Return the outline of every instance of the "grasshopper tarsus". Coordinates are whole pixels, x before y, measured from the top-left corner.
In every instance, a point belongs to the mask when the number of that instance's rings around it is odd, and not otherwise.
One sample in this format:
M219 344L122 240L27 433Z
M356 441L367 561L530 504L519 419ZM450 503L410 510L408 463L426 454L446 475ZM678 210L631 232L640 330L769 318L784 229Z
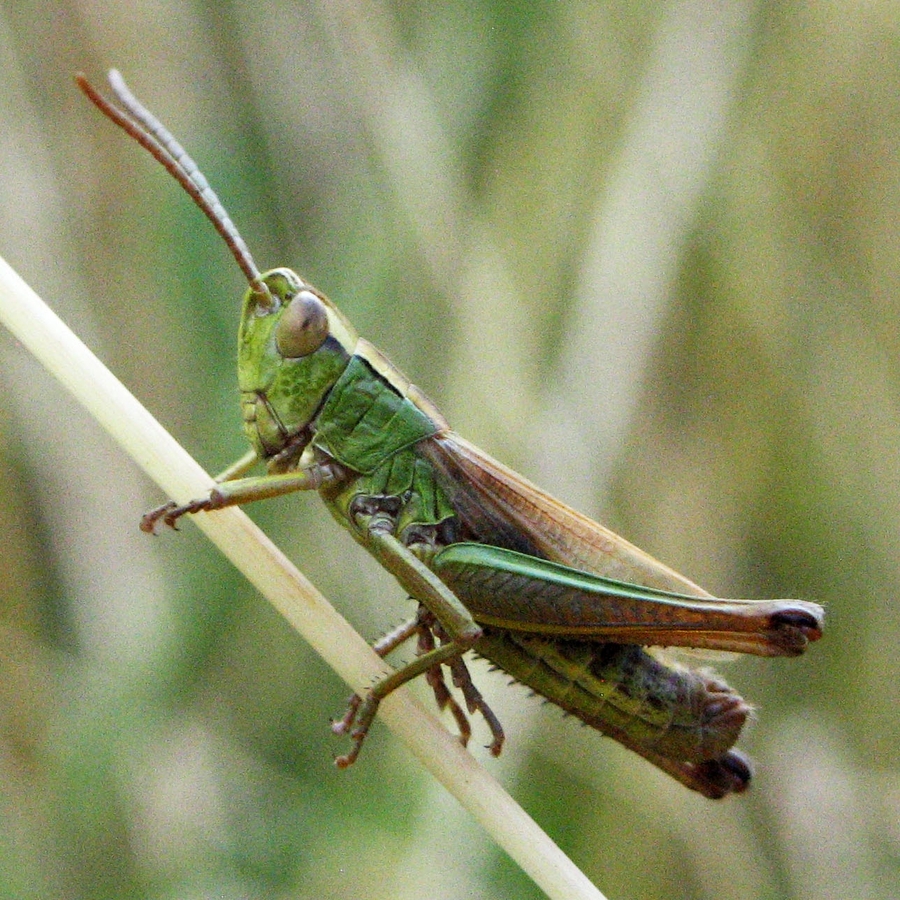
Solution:
M156 534L156 528L160 521L173 530L179 530L177 524L178 520L185 515L197 512L209 507L210 502L206 499L192 501L186 504L180 505L173 500L150 511L143 516L140 523L141 530L147 533Z
M196 499L186 504L180 505L173 500L150 511L143 516L140 523L141 530L147 533L155 534L157 525L161 521L172 530L179 531L177 523L183 516L211 509L218 508L222 504L216 502L219 496L214 492L207 498Z
M342 770L348 768L353 765L357 758L359 753L359 747L355 747L350 753L344 755L338 756L334 758L334 763L337 768Z
M167 514L163 516L164 523L173 530L178 530L177 521L185 515L195 513L210 508L210 503L208 499L199 499L180 506L176 506Z
M140 528L144 533L156 534L156 526L161 519L166 519L171 512L177 508L177 504L173 501L170 501L148 512L141 517Z
M750 708L740 695L730 691L721 693L717 698L708 701L704 706L702 714L702 719L707 728L713 727L724 732L740 730L750 713Z

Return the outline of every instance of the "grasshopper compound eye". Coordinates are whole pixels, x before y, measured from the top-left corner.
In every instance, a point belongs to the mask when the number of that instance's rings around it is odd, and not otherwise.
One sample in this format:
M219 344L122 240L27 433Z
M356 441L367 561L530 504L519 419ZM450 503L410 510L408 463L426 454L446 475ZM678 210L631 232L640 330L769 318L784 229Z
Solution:
M329 327L326 309L319 297L307 290L301 290L291 299L276 328L276 344L281 355L286 358L297 358L307 356L320 348L329 334Z

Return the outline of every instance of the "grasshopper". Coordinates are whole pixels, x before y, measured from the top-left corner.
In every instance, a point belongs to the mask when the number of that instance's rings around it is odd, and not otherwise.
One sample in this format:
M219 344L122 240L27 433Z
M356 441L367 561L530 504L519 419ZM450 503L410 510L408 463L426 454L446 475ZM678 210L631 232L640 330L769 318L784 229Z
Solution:
M600 732L614 738L690 788L712 799L747 789L753 772L747 757L733 747L751 710L741 696L712 673L673 662L655 648L686 647L775 656L796 656L822 635L823 610L815 603L790 600L757 601L717 599L617 535L549 495L453 432L435 405L371 344L360 337L335 305L293 271L284 267L260 274L244 241L194 162L156 118L137 101L116 71L108 76L118 104L108 101L79 74L77 83L97 107L149 151L175 177L220 233L247 279L238 338L238 375L243 428L253 450L222 474L208 495L183 505L170 502L145 515L140 526L151 534L159 522L174 527L182 516L299 491L316 490L336 520L392 574L418 607L415 616L373 645L382 657L414 637L418 655L351 700L347 713L332 728L351 739L350 750L335 761L342 768L355 762L382 699L399 686L424 674L440 707L452 712L464 744L472 733L468 716L479 712L492 732L491 753L499 755L504 741L503 728L471 679L463 655L470 650ZM444 666L461 693L466 711L448 690ZM247 475L257 462L266 464L266 475Z

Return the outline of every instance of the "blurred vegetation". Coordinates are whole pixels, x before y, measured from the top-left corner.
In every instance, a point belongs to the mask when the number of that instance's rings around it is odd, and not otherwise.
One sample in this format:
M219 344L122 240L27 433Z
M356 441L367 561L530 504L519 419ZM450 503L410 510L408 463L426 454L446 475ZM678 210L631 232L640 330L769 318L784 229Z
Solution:
M435 399L460 432L719 594L816 598L829 609L827 638L802 659L728 663L728 677L760 710L742 743L759 767L752 793L717 804L692 796L638 759L479 668L478 680L510 735L504 758L487 764L610 898L892 898L900 881L900 604L900 328L900 7L895 3L511 3L447 0L435 3L145 2L43 4L0 2L0 252L211 471L243 453L233 367L241 277L212 230L158 167L93 111L70 81L79 68L97 81L114 65L195 156L263 266L292 265L336 300L359 328ZM163 499L7 334L0 334L0 549L2 620L0 631L0 893L14 898L359 897L538 897L540 893L377 725L356 769L338 774L327 720L342 710L347 690L189 526L151 541L136 530L139 513ZM340 533L312 496L261 504L252 514L364 634L377 638L409 609L397 587Z

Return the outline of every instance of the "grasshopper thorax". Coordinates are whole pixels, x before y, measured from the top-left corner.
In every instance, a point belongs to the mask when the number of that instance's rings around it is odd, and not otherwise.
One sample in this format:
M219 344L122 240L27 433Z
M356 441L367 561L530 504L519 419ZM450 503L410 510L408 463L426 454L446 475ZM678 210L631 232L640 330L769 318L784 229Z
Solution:
M348 321L330 301L290 269L278 268L260 276L271 296L267 297L253 286L245 293L238 339L238 368L244 429L247 437L261 459L268 459L302 440L323 401L346 367L356 347L357 335Z

